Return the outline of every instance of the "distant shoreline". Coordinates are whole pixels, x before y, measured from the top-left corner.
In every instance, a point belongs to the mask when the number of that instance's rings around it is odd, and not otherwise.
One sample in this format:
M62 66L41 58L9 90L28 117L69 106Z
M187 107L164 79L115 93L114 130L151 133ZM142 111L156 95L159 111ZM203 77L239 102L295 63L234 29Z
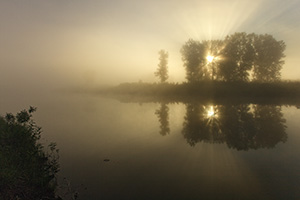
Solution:
M139 82L127 83L123 83L117 86L103 89L95 89L90 92L105 96L113 97L122 101L135 102L189 102L194 101L201 102L210 101L224 103L237 102L246 102L253 103L257 102L264 103L287 104L300 105L300 81L294 81L262 82L235 82L213 81L201 81L194 83L183 83L179 84L175 83L145 83Z

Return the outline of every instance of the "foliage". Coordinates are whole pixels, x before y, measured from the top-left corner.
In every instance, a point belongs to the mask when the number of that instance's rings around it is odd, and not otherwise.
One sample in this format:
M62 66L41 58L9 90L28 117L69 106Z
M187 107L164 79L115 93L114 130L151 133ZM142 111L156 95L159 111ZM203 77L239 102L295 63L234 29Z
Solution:
M252 64L254 57L254 50L253 50L251 37L250 37L245 33L236 33L234 34L226 37L225 41L226 45L221 54L223 55L225 60L227 60L226 64L231 66L224 66L225 68L229 68L231 67L230 74L228 73L222 74L221 72L220 76L224 78L224 80L237 81L248 81L249 79L249 71L251 70ZM222 68L220 71L223 72Z
M38 141L41 135L41 130L32 119L32 113L36 111L36 108L31 107L27 110L23 110L15 115L8 113L4 117L0 116L0 195L0 199L22 199L26 200L43 199L55 199L55 191L57 184L56 179L56 175L59 169L58 162L58 151L54 142L49 145L49 151L45 152L43 145L39 144Z
M242 81L246 82L250 80L263 82L267 82L280 80L280 71L284 62L282 59L284 58L285 43L282 41L278 41L273 38L273 36L266 34L265 35L251 34L240 32L241 33L236 33L226 36L225 41L217 40L203 41L201 42L190 39L181 48L182 59L186 70L186 80L191 83L210 79L212 80L235 81ZM208 63L207 58L208 55L213 56L213 62Z
M162 83L166 82L166 81L168 78L168 66L167 68L168 60L168 52L167 52L164 50L160 50L159 53L159 62L157 70L155 73L155 76L159 77L159 78Z
M213 80L217 80L220 79L219 76L220 74L218 65L220 64L219 61L219 60L222 55L222 50L224 47L224 41L220 40L208 40L206 41L202 41L203 45L204 45L206 50L204 61L205 59L205 64L206 65L202 66L207 72L207 73L204 79L209 80L209 79ZM209 63L207 57L209 56L213 56L213 60L210 62Z
M182 59L184 63L184 66L186 70L186 79L190 82L196 82L200 80L204 77L205 77L205 71L202 66L204 66L205 62L205 46L201 43L197 41L190 39L185 43L181 49Z
M268 82L272 81L276 81L280 79L280 71L284 62L281 58L285 57L284 53L283 53L286 47L285 43L282 41L277 41L270 35L267 34L263 35L253 35L253 43L255 54L253 69L253 79L259 81Z
M282 81L268 83L251 81L253 82L243 82L241 81L237 82L215 81L200 81L193 83L184 83L180 84L176 83L165 83L161 84L153 83L124 83L112 88L97 92L107 95L124 95L150 97L156 98L179 99L206 98L212 98L216 99L223 98L234 98L238 97L243 98L252 98L258 100L262 98L267 99L272 99L274 100L279 99L283 100L287 98L291 100L296 99L300 97L300 82Z

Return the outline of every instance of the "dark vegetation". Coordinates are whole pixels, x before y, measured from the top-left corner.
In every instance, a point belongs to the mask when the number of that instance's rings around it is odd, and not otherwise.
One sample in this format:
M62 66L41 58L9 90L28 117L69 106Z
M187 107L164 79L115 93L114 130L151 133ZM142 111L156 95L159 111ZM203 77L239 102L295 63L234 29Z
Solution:
M269 83L267 82L244 82L208 81L200 81L196 83L188 83L176 84L166 83L162 84L152 83L123 83L118 86L103 90L97 92L103 95L107 95L125 101L132 101L145 102L149 101L156 102L187 102L196 101L205 103L205 101L219 103L263 103L289 104L300 105L300 82L291 82L289 81L285 82L281 81Z
M227 36L224 40L196 41L191 39L186 42L181 49L182 58L186 72L186 77L187 81L192 83L204 80L240 81L247 82L251 81L270 82L277 81L281 79L280 71L284 62L284 51L286 47L284 41L278 41L270 35L266 34L265 35L249 34L243 33L237 33Z
M55 196L55 191L57 186L56 175L59 170L58 159L58 151L54 142L50 144L47 149L41 144L38 142L41 136L41 130L32 119L32 113L37 109L31 107L27 110L23 110L15 115L9 113L4 116L0 116L0 199L7 200L17 199L28 200L58 200Z

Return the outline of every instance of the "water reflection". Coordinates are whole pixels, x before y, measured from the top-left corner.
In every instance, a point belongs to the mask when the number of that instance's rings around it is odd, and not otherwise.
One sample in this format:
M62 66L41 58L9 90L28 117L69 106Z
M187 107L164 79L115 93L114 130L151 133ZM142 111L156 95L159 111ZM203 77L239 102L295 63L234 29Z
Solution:
M199 104L186 104L186 114L184 118L182 133L187 142L192 146L199 142L222 143L224 142L224 136L221 129L219 121L219 112L217 106L206 106Z
M170 133L169 118L169 108L166 103L161 103L160 106L160 108L155 111L155 115L156 115L159 121L160 125L160 134L164 136Z
M229 148L246 151L250 149L269 148L274 148L278 143L287 141L286 125L286 121L283 116L280 106L272 105L255 105L251 104L229 105L205 105L197 103L188 103L186 106L186 112L183 124L182 133L189 145L194 146L198 143L202 142L207 143L226 143ZM155 111L160 123L160 134L165 135L170 133L169 122L169 109L167 105L162 103L159 109Z

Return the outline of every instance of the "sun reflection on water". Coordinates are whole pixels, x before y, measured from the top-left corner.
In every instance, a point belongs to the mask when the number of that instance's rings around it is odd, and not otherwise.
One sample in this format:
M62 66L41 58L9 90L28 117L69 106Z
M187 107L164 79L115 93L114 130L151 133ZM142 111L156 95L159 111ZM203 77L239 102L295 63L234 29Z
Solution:
M211 118L218 118L217 110L213 107L215 106L208 106L210 107L206 108L206 117L210 119Z
M209 63L210 63L214 60L214 56L208 55L206 58L208 62Z

